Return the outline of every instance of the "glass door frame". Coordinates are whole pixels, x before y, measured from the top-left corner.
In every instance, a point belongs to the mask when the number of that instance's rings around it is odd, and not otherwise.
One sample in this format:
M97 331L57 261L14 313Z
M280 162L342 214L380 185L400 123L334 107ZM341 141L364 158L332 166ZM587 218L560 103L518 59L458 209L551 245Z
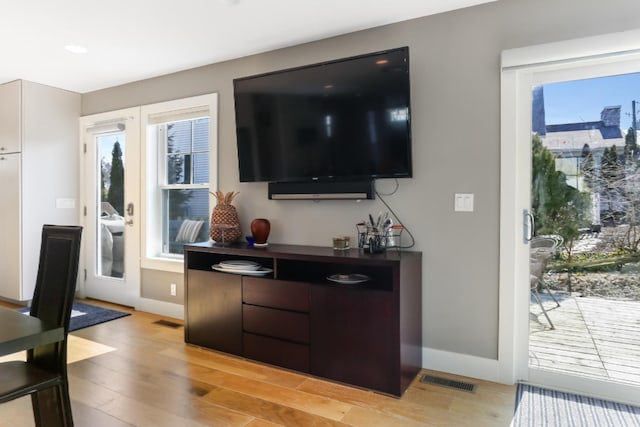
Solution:
M139 305L141 292L140 281L141 276L140 263L140 183L140 113L138 107L80 117L80 136L82 148L80 195L82 209L81 218L85 231L81 263L83 282L81 288L81 296L107 301L135 308ZM96 137L109 128L114 128L118 125L124 125L125 145L123 152L125 160L124 207L133 204L133 214L122 213L125 218L124 261L124 278L114 278L98 275L96 260L98 227L95 221L99 214L97 197L101 173L96 168L97 157Z
M532 86L553 82L596 77L640 71L640 31L630 31L625 33L620 33L512 50L503 52L501 80L501 174L500 297L499 352L500 379L509 383L519 381L631 403L640 404L640 388L583 378L570 375L542 371L528 366L529 328L529 245L525 237L529 221L525 213L530 207Z

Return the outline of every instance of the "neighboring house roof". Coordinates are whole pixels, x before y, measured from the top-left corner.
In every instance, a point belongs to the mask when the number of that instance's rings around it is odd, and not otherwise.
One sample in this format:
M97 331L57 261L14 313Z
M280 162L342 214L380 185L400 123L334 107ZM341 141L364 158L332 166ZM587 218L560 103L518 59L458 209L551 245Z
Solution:
M595 130L600 132L600 138L605 139L623 138L622 133L619 126L607 126L603 124L603 121L598 121L594 122L588 122L564 124L552 125L546 125L546 133L570 132L590 130Z
M577 126L574 130L568 125L551 125L547 127L546 136L542 137L543 143L547 148L553 152L581 152L585 144L588 144L591 150L603 150L614 145L618 147L624 147L625 139L618 127L617 132L607 129L603 132L602 128L594 127L596 128L579 129Z

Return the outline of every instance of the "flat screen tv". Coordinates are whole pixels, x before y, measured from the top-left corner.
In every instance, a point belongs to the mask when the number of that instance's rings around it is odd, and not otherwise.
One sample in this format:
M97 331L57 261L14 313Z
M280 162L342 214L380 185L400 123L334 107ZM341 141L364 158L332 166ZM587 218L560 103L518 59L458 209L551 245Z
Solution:
M409 48L405 47L264 74L234 79L234 89L239 177L242 182L267 181L272 182L342 181L412 176L412 157L410 115Z

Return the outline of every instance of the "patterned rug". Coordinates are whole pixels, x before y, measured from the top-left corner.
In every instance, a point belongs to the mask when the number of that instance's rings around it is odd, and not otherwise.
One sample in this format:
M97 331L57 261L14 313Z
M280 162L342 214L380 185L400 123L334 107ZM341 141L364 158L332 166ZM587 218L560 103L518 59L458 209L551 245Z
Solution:
M70 322L69 332L106 322L130 315L130 313L123 312L74 301ZM29 313L30 308L25 308L18 310L23 313Z
M640 407L546 389L523 384L518 384L516 396L516 410L510 427L615 427L640 426Z

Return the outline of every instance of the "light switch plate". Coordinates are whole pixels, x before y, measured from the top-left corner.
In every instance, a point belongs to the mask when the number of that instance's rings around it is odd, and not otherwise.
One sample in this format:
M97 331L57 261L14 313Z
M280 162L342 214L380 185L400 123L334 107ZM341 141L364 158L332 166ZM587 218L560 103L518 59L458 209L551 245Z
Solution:
M56 201L56 208L59 209L75 209L76 205L76 201L75 199L65 198L57 198Z
M474 193L455 193L454 198L454 211L459 212L474 212Z

